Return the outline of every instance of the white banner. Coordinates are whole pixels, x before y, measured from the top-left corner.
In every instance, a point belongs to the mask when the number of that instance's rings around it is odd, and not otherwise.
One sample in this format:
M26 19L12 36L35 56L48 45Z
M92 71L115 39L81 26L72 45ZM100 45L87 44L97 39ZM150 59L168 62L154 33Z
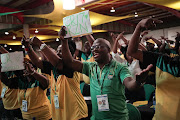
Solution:
M67 30L66 29L67 33L65 37L66 38L78 36L87 34L91 34L92 33L92 29L89 16L89 10L87 10L85 11L71 15L63 18L63 25L66 26Z
M22 50L21 52L16 52L1 54L1 61L2 65L1 63L2 69L1 67L1 72L13 71L18 70L23 70L24 68L24 62L23 64L24 58Z

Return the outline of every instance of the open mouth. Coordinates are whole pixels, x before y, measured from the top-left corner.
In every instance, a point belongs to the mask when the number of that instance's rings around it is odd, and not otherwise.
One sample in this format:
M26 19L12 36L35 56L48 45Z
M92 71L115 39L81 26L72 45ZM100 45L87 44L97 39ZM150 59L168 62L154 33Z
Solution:
M95 58L99 57L99 53L95 53L95 51L93 54L94 58Z

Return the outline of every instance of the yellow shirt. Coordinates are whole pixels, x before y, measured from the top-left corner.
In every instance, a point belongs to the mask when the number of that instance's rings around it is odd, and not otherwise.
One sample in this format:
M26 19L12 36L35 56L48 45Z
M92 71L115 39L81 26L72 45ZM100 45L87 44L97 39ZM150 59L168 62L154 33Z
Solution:
M51 102L52 114L52 118L55 120L77 120L88 116L88 112L87 105L81 93L80 88L80 77L78 73L79 72L74 72L73 77L74 78L68 78L64 75L60 75L57 80L57 83L55 80L52 71L51 73ZM59 108L55 108L54 101L54 95L58 95L59 103Z
M5 86L6 90L4 97L2 98L3 104L5 109L10 110L12 110L20 108L19 104L18 103L17 94L18 96L19 89L10 89L9 87L2 83L2 90Z
M39 85L39 82L37 81L33 82L35 83L29 84L28 82L28 86L31 86L26 89L21 88L19 91L18 98L18 102L19 102L22 113L23 118L26 119L31 119L35 118L37 120L48 120L52 118L50 111L50 103L46 95L46 90L41 89ZM22 100L26 100L27 102L27 112L23 112L22 109Z
M180 120L180 77L176 77L172 75L167 72L163 71L156 67L156 102L156 108L155 106L156 111L153 120Z

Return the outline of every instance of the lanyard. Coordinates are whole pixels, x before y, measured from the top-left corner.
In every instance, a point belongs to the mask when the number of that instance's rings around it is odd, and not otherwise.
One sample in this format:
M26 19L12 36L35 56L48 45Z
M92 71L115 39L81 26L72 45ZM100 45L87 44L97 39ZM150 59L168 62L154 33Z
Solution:
M98 83L101 89L101 94L102 96L102 91L105 78L108 72L109 71L106 72L103 79L102 84L100 84L99 76L97 70L98 69L96 65L96 71Z

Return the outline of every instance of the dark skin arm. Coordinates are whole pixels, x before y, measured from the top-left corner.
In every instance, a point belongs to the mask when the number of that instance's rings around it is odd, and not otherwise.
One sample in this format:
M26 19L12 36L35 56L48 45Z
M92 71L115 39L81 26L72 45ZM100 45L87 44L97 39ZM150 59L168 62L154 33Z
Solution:
M40 83L43 88L44 89L48 88L49 84L49 80L44 76L40 74L37 72L36 71L34 68L29 62L25 62L25 66L26 70L27 71L24 75L28 77L32 76L33 77L40 82Z
M63 68L63 63L61 58L46 45L45 45L44 49L41 50L41 53L42 51L52 65L56 67L60 70ZM26 48L29 48L28 54L31 59L33 63L34 64L38 67L42 69L43 69L43 65L42 60L41 61L35 52L31 47L30 44L30 40L29 40L24 37L22 40L22 44L25 45ZM40 44L45 44L36 37L34 37L31 39L31 43L36 46L39 47L42 45Z
M3 53L8 53L8 52L5 48L0 45L0 51L3 55Z
M28 52L28 56L29 56L31 60L34 65L41 69L43 69L43 65L42 60L40 60L38 56L32 48L30 44L30 39L29 39L24 36L23 37L21 41L22 45L24 45L27 50L28 48L27 54Z
M86 39L89 41L90 45L91 47L92 45L95 40L93 36L91 35L86 35Z
M140 21L137 25L133 34L130 42L128 48L127 53L128 51L128 55L132 56L132 57L137 59L141 62L143 62L143 52L140 50L138 48L140 41L140 34L142 29L144 28L149 29L147 28L155 27L156 25L156 23L162 23L162 21L151 19L153 18L146 18L148 19L144 19Z
M129 77L124 80L123 84L124 84L127 89L128 87L128 90L133 91L131 90L135 90L143 86L140 85L136 83L143 83L147 82L145 81L149 71L153 66L152 64L150 65L145 69L140 72L141 73L136 74L136 80L132 79L134 78Z
M63 26L59 33L59 35L62 45L62 57L64 62L67 66L69 68L73 69L75 71L82 72L83 67L83 63L81 61L74 59L73 58L70 52L68 45L68 40L66 39L64 39L65 33L65 27Z

